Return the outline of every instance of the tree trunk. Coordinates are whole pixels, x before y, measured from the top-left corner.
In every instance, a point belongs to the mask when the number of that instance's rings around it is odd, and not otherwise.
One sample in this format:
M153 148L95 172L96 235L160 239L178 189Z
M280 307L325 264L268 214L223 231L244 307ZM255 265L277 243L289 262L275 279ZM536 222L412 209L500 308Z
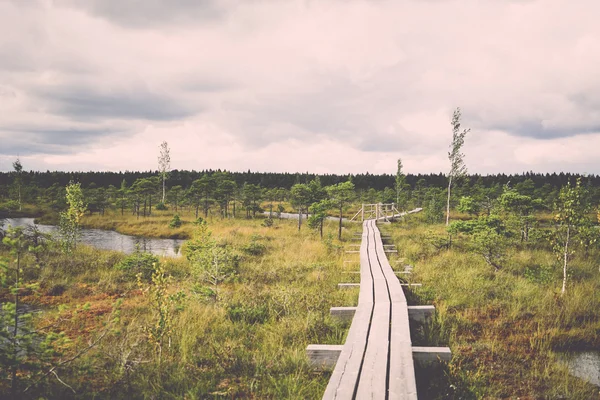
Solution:
M323 218L320 222L320 238L323 239L323 226L324 222Z
M301 228L302 214L302 210L300 207L298 210L298 230L299 232Z
M563 264L563 282L561 292L561 296L565 294L566 289L567 275L568 253L568 249L570 237L570 227L571 226L567 225L567 234L565 242L564 252L563 257L564 255Z
M447 205L446 222L446 226L450 225L449 224L450 208L450 198L451 192L452 176L449 176L448 194L447 199Z
M162 196L162 202L164 205L165 201L165 175L163 175Z
M340 207L339 212L340 210L339 219L339 224L338 239L341 240L342 236L342 223L343 211L343 207L341 203L340 202Z

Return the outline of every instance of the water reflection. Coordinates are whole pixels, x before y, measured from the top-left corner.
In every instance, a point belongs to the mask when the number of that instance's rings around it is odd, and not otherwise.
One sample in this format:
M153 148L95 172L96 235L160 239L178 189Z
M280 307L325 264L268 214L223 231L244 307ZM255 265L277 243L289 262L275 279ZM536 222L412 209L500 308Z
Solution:
M176 257L181 255L181 246L185 240L177 239L164 239L141 237L136 237L122 234L114 231L97 229L80 229L80 242L101 249L120 251L128 254L134 252L137 244L142 251L162 256ZM4 220L4 226L22 227L33 226L33 218L13 218ZM53 225L38 225L38 229L44 233L54 233L58 231L58 227Z

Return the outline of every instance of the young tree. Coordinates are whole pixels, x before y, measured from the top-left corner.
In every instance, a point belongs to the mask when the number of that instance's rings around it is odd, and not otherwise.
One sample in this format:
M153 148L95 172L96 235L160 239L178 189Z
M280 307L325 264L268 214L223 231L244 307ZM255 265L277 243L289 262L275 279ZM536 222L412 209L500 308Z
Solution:
M458 208L457 206L458 211L469 214L471 216L478 216L481 211L481 206L473 197L469 196L464 196L460 198Z
M308 224L310 228L319 230L321 239L323 238L323 226L324 222L327 217L327 211L331 206L331 202L326 199L312 204L309 208L310 216L308 219Z
M482 256L486 263L494 268L496 272L500 270L505 262L508 245L506 227L499 217L494 215L490 216L481 216L476 219L465 221L456 221L449 225L447 229L451 236L459 233L463 233L471 237L470 248L475 254Z
M69 254L74 248L75 250L78 237L80 220L83 216L87 208L84 198L80 183L76 183L71 182L66 188L66 198L68 209L60 214L60 231L63 241L62 240L64 251Z
M329 195L331 200L339 209L339 222L338 239L341 240L342 232L343 207L353 198L354 194L354 185L349 179L348 181L327 187L327 191Z
M124 215L124 210L127 205L127 197L129 190L127 186L126 181L127 180L123 179L120 188L118 189L118 193L119 197L117 202L119 207L121 210L121 215Z
M260 207L260 202L261 204L263 193L263 189L258 185L245 183L242 189L243 204L246 210L246 217L250 219L250 213L252 213L252 218L256 217L256 212L262 211Z
M170 199L175 208L175 211L177 214L178 210L179 203L180 197L180 195L182 191L182 186L180 185L176 185L172 187L171 188L169 193L170 195Z
M33 280L34 270L40 266L27 263L26 253L32 253L37 261L39 253L43 251L44 246L40 241L40 234L38 230L28 233L21 228L9 228L1 242L7 247L14 258L12 262L8 262L0 257L0 288L8 290L7 300L12 295L12 301L4 301L0 309L0 375L0 379L10 382L11 394L10 398L26 398L17 394L28 384L33 384L35 378L43 374L43 370L49 367L62 353L58 350L69 342L64 333L45 332L35 329L32 322L33 313L27 312L20 303L22 292L36 292L39 288L39 283Z
M453 132L453 138L450 147L451 151L447 153L450 161L450 170L448 176L448 188L446 214L446 225L449 225L451 188L454 181L465 175L467 171L466 165L464 163L464 154L461 153L461 149L464 143L464 139L466 135L471 129L464 129L461 133L461 121L460 123L461 115L460 107L455 109L451 123Z
M196 229L193 239L188 242L186 248L186 256L191 264L192 277L203 282L211 285L215 300L218 300L218 288L219 284L235 276L238 262L237 257L231 254L227 247L219 246L214 238L205 221L201 221Z
M535 217L532 215L534 210L542 208L542 201L538 199L534 199L530 196L518 193L516 190L510 189L506 189L504 193L499 198L499 203L503 210L504 210L513 216L513 218L519 226L521 242L527 242L529 239L529 233L531 226L535 221Z
M21 172L22 174L22 172L23 167L18 157L17 160L13 163L13 167L15 171L16 175L15 176L15 184L17 187L18 199L19 211L22 211L21 191L22 179Z
M162 179L162 202L164 205L165 201L166 191L165 187L166 179L168 178L168 174L170 169L170 150L166 141L163 141L160 146L160 154L158 158L159 173Z
M298 230L300 230L302 221L302 214L306 207L307 208L310 203L311 194L310 189L307 184L300 184L300 183L292 186L290 193L290 202L292 206L298 209Z
M563 187L560 191L555 207L555 212L554 219L558 224L552 238L554 250L558 259L563 263L563 279L561 295L565 294L567 281L568 263L574 253L572 246L572 242L577 234L580 226L585 224L588 208L583 199L585 195L584 189L581 185L581 180L579 177L574 188L569 185Z
M395 178L396 203L396 207L399 207L400 198L400 194L405 184L406 177L402 170L403 168L402 160L399 158L397 161L397 170Z

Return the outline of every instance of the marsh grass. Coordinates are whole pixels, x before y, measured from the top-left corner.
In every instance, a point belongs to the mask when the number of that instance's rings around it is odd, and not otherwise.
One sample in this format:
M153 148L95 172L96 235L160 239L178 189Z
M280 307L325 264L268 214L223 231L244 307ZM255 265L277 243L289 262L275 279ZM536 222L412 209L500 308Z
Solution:
M599 349L600 344L600 277L594 255L587 258L574 258L570 283L564 296L560 296L561 272L558 263L551 252L542 246L514 246L509 251L507 264L497 273L476 255L469 253L463 239L455 238L451 250L438 249L429 242L432 236L445 234L445 226L416 225L409 222L386 227L399 251L398 257L414 267L412 279L423 284L423 288L407 295L410 304L433 304L437 307L435 317L423 326L413 327L413 341L420 344L450 346L453 353L452 362L434 374L428 369L417 370L420 394L430 398L555 398L586 399L599 398L598 388L568 374L564 366L557 362L554 351L561 350Z
M357 293L337 291L337 283L343 281L343 248L359 225L347 224L342 242L333 239L334 246L327 246L317 234L304 227L299 233L294 220L275 220L272 227L263 227L260 220L216 219L209 220L209 227L219 246L228 246L241 257L236 276L221 285L218 302L193 291L200 282L194 282L186 257L160 259L171 279L167 295L183 291L186 297L173 311L173 330L159 360L143 329L156 321L146 292L147 282L141 287L130 275L114 267L126 257L120 253L79 246L73 254L67 256L54 249L48 250L42 260L42 266L32 278L40 282L40 292L25 298L26 302L42 304L46 312L36 321L38 325L56 324L54 329L65 332L72 340L71 355L107 328L107 319L115 302L122 300L119 320L96 347L60 371L60 378L75 389L76 395L53 379L47 379L32 395L44 393L48 398L217 398L304 399L322 397L330 372L316 372L309 367L304 350L309 343L340 344L344 341L349 325L329 318L329 307L355 304ZM139 232L146 232L158 226L166 230L170 217L164 212L139 224ZM92 216L86 222L98 227L114 227L120 224L138 225L130 217L100 224L106 217ZM188 223L182 226L192 235L194 227L188 215L181 218ZM325 231L337 232L336 221L327 221ZM244 250L253 243L261 248L260 252Z

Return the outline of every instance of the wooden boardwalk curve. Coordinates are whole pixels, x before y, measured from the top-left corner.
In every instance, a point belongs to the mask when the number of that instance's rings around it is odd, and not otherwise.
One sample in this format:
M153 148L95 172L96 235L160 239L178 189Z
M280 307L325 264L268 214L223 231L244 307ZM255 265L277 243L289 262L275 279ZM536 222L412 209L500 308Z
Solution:
M345 344L342 349L324 395L323 399L413 399L417 398L407 302L399 281L391 267L385 253L380 233L374 220L363 221L363 231L360 249L360 274L361 278L359 300Z

